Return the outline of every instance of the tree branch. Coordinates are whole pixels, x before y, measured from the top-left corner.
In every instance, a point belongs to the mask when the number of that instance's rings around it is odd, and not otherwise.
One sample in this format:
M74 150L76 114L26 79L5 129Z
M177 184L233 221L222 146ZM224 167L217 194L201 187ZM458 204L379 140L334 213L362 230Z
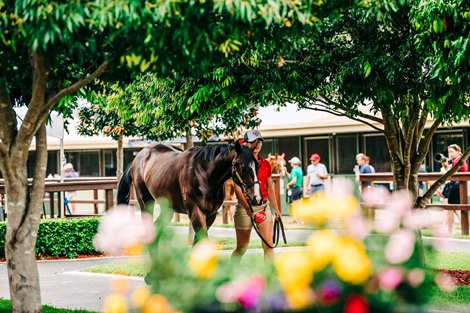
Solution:
M347 108L341 105L335 106L336 102L332 101L327 98L317 98L314 100L309 100L312 106L313 107L305 107L312 110L316 110L324 112L329 113L336 116L345 116L351 119L369 126L370 127L379 132L383 133L384 130L374 125L370 122L365 119L371 119L380 123L381 120L367 114L363 114L359 111L355 111ZM342 112L334 111L333 108L344 111ZM334 106L334 108L331 107Z
M12 154L16 160L22 160L19 162L26 162L28 155L28 151L31 141L37 130L37 126L39 123L40 112L44 104L44 100L49 70L44 61L44 56L41 51L35 52L31 50L29 54L33 72L32 95L28 108L27 113L19 130L13 147Z
M95 71L86 77L76 82L72 85L64 89L63 89L47 101L46 106L47 112L49 112L57 102L65 96L75 93L76 91L92 82L96 78L102 75L106 70L108 65L108 61L104 61Z
M432 141L433 136L438 128L441 124L441 119L437 119L437 121L436 119L428 130L427 130L423 140L422 139L422 143L419 153L424 155L425 153L423 152L428 151L429 151L429 148Z
M45 124L42 124L39 129L36 133L36 146L35 163L33 177L31 197L30 208L28 208L34 212L29 218L39 218L41 210L44 192L44 180L46 175L47 157L47 142L46 129Z
M2 163L0 166L3 170L2 171L3 176L7 179L13 179L15 176L12 170L11 163L11 159L9 154L8 147L2 142L0 142L0 162Z
M316 100L321 101L334 107L344 111L346 113L350 113L348 114L344 114L348 116L353 115L357 115L361 117L378 123L383 124L383 119L377 117L372 115L367 114L359 110L354 110L347 107L339 103L332 100L328 97L324 95L322 95ZM325 101L321 100L324 99Z
M2 87L0 89L0 139L7 147L12 142L17 131L17 123L16 116L12 107L11 101L6 89Z

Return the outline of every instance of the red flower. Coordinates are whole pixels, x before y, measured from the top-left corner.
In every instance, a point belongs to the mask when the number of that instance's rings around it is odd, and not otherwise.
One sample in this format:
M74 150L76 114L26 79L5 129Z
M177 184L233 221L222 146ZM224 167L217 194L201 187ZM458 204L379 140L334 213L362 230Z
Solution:
M369 309L367 301L360 295L351 295L346 301L346 302L343 313L368 313Z

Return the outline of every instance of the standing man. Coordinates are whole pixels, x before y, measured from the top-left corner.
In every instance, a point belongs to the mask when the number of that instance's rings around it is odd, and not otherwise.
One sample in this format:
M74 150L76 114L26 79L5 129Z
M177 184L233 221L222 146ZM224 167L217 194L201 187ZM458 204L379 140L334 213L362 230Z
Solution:
M324 190L324 182L328 177L328 172L326 166L320 162L321 158L320 158L319 154L312 154L310 158L311 163L307 169L307 186L309 186L307 193L308 195L313 196L314 193Z
M357 171L355 170L356 177L356 181L358 181L359 183L360 178L360 174L366 174L373 173L371 166L367 163L371 161L370 160L368 156L362 153L360 153L356 155L356 162L358 166L358 170Z

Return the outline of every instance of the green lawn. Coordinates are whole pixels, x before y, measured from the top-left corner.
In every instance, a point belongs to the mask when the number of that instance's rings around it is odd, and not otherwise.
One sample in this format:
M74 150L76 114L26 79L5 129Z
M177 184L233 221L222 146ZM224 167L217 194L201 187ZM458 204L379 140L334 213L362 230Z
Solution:
M470 312L470 286L459 286L453 291L449 293L441 290L436 286L430 290L431 296L429 304L431 306L440 309L445 309L448 313L450 308L454 306L456 307L456 312Z
M45 313L95 313L91 311L81 310L61 309L56 308L46 305L45 304L42 308L42 312ZM11 307L11 301L9 300L4 299L0 299L0 312L5 313L10 313L12 312Z

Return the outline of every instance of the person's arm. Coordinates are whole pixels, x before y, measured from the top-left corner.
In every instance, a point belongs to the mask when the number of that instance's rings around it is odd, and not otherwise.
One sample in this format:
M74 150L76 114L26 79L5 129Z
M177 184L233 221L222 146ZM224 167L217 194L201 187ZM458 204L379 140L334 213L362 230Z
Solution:
M325 166L323 166L319 174L318 172L317 175L320 179L324 180L328 178L328 173Z
M279 204L278 204L274 189L273 184L271 177L268 177L267 182L268 199L271 206L274 210L275 214L275 218L277 219L281 217L281 213L280 211Z
M291 188L292 186L296 184L297 180L297 177L295 176L293 176L293 178L287 185L287 189Z
M235 193L237 198L239 202L243 207L246 211L249 216L252 216L253 214L250 209L250 207L244 194L243 193L242 189L236 184L234 185L235 189Z
M307 172L306 187L307 185L306 190L307 191L305 191L308 196L310 193L310 176Z

